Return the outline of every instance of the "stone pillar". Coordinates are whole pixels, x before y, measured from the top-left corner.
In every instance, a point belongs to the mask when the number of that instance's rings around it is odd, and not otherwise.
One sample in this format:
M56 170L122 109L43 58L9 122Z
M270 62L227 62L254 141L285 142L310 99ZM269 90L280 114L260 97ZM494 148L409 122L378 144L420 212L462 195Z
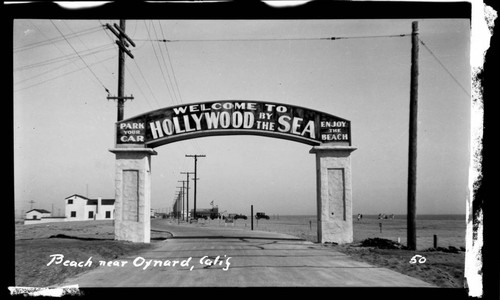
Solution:
M115 211L114 215L115 229L115 240L121 240L142 243L150 243L150 225L151 169L151 155L157 154L153 149L147 148L116 148L109 151L116 155L115 194Z
M317 191L317 197L318 239L319 243L332 242L340 244L353 242L352 198L351 167L350 154L357 148L349 146L329 146L323 145L313 147L309 153L316 153Z

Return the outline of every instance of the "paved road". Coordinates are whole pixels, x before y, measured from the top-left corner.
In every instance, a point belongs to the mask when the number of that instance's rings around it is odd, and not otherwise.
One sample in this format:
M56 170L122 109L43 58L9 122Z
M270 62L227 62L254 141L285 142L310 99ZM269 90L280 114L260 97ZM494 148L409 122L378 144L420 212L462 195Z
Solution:
M81 287L270 287L298 287L302 286L313 287L434 287L420 280L386 269L355 261L344 254L322 246L287 235L260 231L243 231L231 228L202 228L191 225L164 225L152 225L152 230L164 230L172 233L173 237L161 242L155 242L154 248L119 261L127 261L124 266L100 267L68 280L63 285L77 284Z

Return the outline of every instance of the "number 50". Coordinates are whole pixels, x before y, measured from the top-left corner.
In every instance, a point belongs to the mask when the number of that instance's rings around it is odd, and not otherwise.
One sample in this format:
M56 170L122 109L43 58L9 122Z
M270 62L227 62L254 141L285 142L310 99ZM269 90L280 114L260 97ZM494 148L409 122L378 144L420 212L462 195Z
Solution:
M419 262L421 264L426 262L426 258L420 255L415 255L410 259L409 263L412 264L413 264L417 263L417 257L418 259L418 264Z

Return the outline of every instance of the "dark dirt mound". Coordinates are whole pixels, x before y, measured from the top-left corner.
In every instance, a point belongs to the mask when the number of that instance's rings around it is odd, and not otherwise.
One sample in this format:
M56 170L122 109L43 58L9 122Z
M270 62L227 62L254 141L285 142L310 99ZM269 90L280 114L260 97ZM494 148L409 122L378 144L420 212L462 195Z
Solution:
M430 248L424 251L430 252L435 251L450 253L456 253L465 252L465 248L463 247L458 248L453 246L449 246L448 248L444 247Z
M370 238L363 240L360 245L363 247L374 247L380 249L405 249L405 246L396 242L387 239L379 238Z

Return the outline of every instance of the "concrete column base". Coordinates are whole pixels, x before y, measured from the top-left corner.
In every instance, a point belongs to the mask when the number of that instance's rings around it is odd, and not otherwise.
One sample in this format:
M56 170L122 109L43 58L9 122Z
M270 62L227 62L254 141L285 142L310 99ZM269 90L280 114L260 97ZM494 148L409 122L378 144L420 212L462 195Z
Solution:
M349 146L315 146L309 152L316 154L317 190L318 241L321 243L331 242L339 244L349 243L353 242L352 198L351 166L350 155L357 148Z
M150 202L151 192L151 155L158 154L153 149L147 148L117 148L108 150L116 155L115 196L115 210L114 214L115 224L115 240L121 240L142 243L150 243L150 210L151 206Z

